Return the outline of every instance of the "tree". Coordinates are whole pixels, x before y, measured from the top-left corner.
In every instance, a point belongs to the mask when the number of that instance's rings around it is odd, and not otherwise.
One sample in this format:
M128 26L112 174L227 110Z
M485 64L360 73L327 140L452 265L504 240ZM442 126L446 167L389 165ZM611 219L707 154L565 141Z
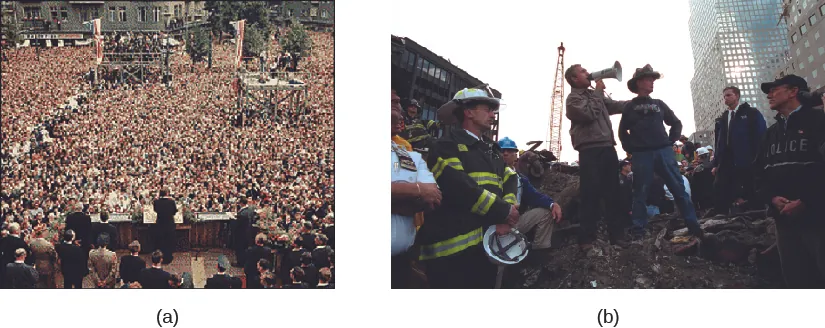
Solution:
M307 56L312 46L312 41L303 25L295 19L293 19L287 32L280 38L279 42L282 48L292 54L299 54L302 56Z
M244 53L248 56L258 56L267 49L267 38L262 29L257 23L245 26L245 33L243 43L243 49Z
M205 60L209 53L209 48L210 38L207 32L201 26L197 26L190 30L190 35L187 36L186 46L186 50L192 59L193 63L196 63Z
M12 23L11 19L8 15L4 15L2 21L0 21L2 28L2 34L5 36L8 47L13 47L17 44L23 43L23 39L19 29L19 27L16 23Z
M209 18L207 20L211 27L214 35L222 35L222 33L234 34L236 32L229 22L246 19L246 27L256 23L265 35L270 35L272 31L272 25L269 17L270 13L269 4L264 1L205 1L205 9L210 12Z

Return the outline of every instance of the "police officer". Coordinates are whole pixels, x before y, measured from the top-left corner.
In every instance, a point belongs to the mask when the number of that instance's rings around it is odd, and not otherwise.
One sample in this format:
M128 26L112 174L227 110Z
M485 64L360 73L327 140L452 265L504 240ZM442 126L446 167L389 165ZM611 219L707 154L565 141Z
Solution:
M519 213L516 206L517 175L511 170L507 170L499 146L482 133L490 130L501 101L484 90L473 88L460 90L452 100L439 108L438 113L439 120L446 124L460 122L460 128L454 128L449 135L434 142L427 163L443 194L441 205L428 215L417 235L417 243L421 245L419 259L423 261L430 286L434 288L494 288L496 280L496 268L488 259L482 245L483 232L490 226L495 225L499 234L509 233L511 228L518 223Z
M771 109L777 111L776 122L768 128L756 158L757 198L761 201L769 204L769 214L775 218L777 243L784 278L788 288L825 288L825 128L825 113L801 102L801 94L808 91L807 82L797 75L787 75L777 80L762 84L761 88L767 95Z

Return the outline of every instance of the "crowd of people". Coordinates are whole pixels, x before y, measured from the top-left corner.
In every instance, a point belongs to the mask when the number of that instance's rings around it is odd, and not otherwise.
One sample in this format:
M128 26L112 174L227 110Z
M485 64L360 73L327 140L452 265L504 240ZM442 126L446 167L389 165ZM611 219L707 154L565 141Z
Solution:
M308 106L296 108L283 107L279 120L251 120L243 127L232 126L232 118L236 111L237 94L231 86L235 70L234 46L215 45L213 68L192 64L186 52L178 52L169 59L175 80L170 87L155 83L123 84L115 88L100 88L88 83L87 74L94 65L94 47L61 47L37 51L32 48L2 50L10 61L2 66L2 183L0 199L4 233L9 235L12 223L19 226L19 234L26 242L34 238L34 229L42 224L46 240L58 244L64 233L64 217L73 210L68 204L74 199L84 213L132 213L137 217L157 196L157 191L167 187L182 211L189 217L195 212L236 212L242 208L240 200L245 198L256 202L260 219L253 223L256 229L265 233L268 241L290 244L309 231L326 230L334 225L334 103L333 40L331 34L310 32L313 43L312 55L302 60L299 69L312 73L308 86ZM107 44L107 51L135 51L156 49L160 44L157 35L135 34ZM13 249L3 257L13 263Z
M693 246L717 237L703 230L699 218L723 219L748 211L767 211L776 223L777 244L786 285L792 288L825 288L825 220L821 220L825 202L825 95L810 92L805 80L792 74L761 85L778 122L768 127L760 111L740 101L740 90L732 85L719 92L727 108L717 119L712 146L690 141L681 133L682 123L663 100L652 98L654 82L662 76L649 65L636 70L626 86L638 97L620 102L604 95L605 83L597 79L594 87L588 71L579 65L571 65L564 74L572 89L566 100L566 115L570 122L573 147L579 152L580 193L578 243L584 256L597 257L604 253L597 233L599 220L605 219L609 245L625 249L650 237L648 220L657 214L678 212L687 229L686 243ZM427 122L414 117L418 104L411 100L405 112L394 89L392 96L392 288L409 288L411 274L423 267L428 285L435 288L491 288L499 286L504 266L521 261L526 253L522 233L536 230L529 258L541 260L546 252L553 223L563 218L557 204L549 197L537 193L528 178L536 156L529 150L516 159L518 151L513 141L503 137L497 144L485 136L501 102L483 89L461 89L452 100L437 110L440 124L456 124L443 137L436 139ZM619 140L628 157L619 161L610 115L620 115ZM498 276L491 262L499 266Z

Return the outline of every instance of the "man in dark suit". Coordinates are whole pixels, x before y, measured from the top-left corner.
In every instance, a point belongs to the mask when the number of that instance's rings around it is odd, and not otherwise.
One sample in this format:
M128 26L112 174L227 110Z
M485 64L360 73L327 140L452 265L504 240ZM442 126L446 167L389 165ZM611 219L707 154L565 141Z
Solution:
M152 253L152 266L149 268L144 268L141 272L139 282L143 289L163 289L170 288L169 282L170 274L162 269L162 265L161 262L164 257L163 251L157 250Z
M258 289L263 288L260 282L260 277L258 267L259 260L264 259L272 262L274 252L268 247L264 246L267 238L266 234L260 233L255 238L255 245L250 247L246 250L245 259L244 271L247 281L247 288L252 289Z
M65 230L73 230L75 233L75 239L79 241L84 252L87 253L91 250L91 246L93 242L91 231L91 217L82 211L82 205L78 203L74 204L73 212L67 215L65 222Z
M157 215L156 223L150 227L150 232L155 248L160 250L164 256L163 260L163 264L168 264L172 262L176 239L175 234L175 227L174 216L177 212L177 208L175 202L170 196L170 192L168 188L163 188L160 192L160 198L154 201L153 208Z
M207 289L230 289L239 288L241 283L240 278L233 277L226 272L230 265L229 261L225 255L219 255L217 267L218 267L218 272L212 277L207 279L205 287Z
M311 287L317 285L319 280L318 277L318 269L312 262L312 256L310 252L305 252L301 257L301 268L304 272L304 277L303 281L306 285Z
M302 245L304 249L310 250L314 249L316 245L315 242L315 235L312 231L312 224L309 222L304 222L301 229Z
M27 249L19 248L14 251L15 261L6 265L5 275L3 280L6 281L6 287L16 289L31 289L35 288L38 280L38 274L34 267L25 263L25 260L27 256Z
M33 257L27 257L32 254L28 245L20 236L20 227L18 223L13 223L8 226L9 235L3 238L0 244L0 269L1 277L6 277L5 272L7 265L16 261L16 250L21 248L25 250L27 256L26 263L30 265L33 264ZM0 282L0 288L5 288L10 286L3 278Z
M328 245L334 249L334 237L335 233L334 232L335 228L333 219L329 215L326 220L329 222L325 227L323 230L323 234L327 236L328 240L327 246Z
M82 288L82 281L84 276L88 274L87 255L76 241L74 231L70 230L65 230L63 237L63 242L55 246L56 251L58 255L58 260L64 279L64 288L69 289L74 288L78 289Z
M737 87L731 86L723 90L725 104L729 108L716 120L715 127L716 152L712 160L712 174L716 177L714 185L715 207L706 216L728 216L732 207L737 210L745 210L749 207L756 209L765 208L760 204L752 203L745 206L746 202L753 199L753 187L752 165L759 150L760 143L764 137L767 127L764 117L757 109L752 107L746 102L740 102L740 91Z
M282 288L287 289L306 289L309 287L305 283L301 282L304 280L304 270L300 267L295 266L290 270L290 274L291 282L285 283Z
M232 230L233 238L233 244L235 251L237 265L242 267L246 263L245 252L249 246L252 232L252 224L257 221L258 215L252 206L250 206L247 198L242 196L240 201L242 208L238 213L235 220L232 222L234 226Z
M120 277L126 285L127 284L140 280L141 271L146 268L146 262L138 256L142 245L136 240L130 243L128 247L131 254L122 256L120 260L120 265L119 269Z
M319 271L319 282L317 286L315 287L318 289L334 289L334 283L330 283L331 277L331 273L330 269L325 267L326 268L321 268Z
M92 240L95 241L97 240L101 233L107 233L110 237L110 249L116 249L120 246L118 238L118 232L117 228L113 225L108 223L109 215L105 210L100 213L100 222L95 222L91 224L91 228Z
M329 253L331 252L331 248L327 245L328 239L324 234L317 235L315 240L316 248L312 250L312 254L313 264L318 268L329 267Z

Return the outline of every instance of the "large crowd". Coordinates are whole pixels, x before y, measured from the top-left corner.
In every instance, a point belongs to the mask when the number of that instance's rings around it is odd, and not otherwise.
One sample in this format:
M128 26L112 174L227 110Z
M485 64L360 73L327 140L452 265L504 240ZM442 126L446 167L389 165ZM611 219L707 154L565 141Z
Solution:
M94 64L93 47L71 47L42 50L23 48L3 51L10 60L3 63L2 116L2 183L0 202L4 230L12 223L20 224L22 237L31 236L34 228L41 222L48 228L50 242L59 240L70 200L80 202L85 213L139 213L157 197L157 191L166 186L185 213L202 212L236 212L242 207L238 201L243 197L257 201L261 219L256 224L273 241L296 240L304 230L305 221L315 229L334 225L333 41L331 33L310 33L313 41L313 53L301 62L299 70L311 73L308 108L281 108L283 115L277 120L250 120L242 127L233 126L232 119L236 113L237 94L232 87L235 69L234 46L215 45L213 67L193 65L186 52L178 51L169 60L175 80L168 86L156 83L135 85L98 80L97 84L109 84L104 88L90 84L86 75ZM154 35L129 35L129 42L107 43L107 51L151 50L160 44Z

